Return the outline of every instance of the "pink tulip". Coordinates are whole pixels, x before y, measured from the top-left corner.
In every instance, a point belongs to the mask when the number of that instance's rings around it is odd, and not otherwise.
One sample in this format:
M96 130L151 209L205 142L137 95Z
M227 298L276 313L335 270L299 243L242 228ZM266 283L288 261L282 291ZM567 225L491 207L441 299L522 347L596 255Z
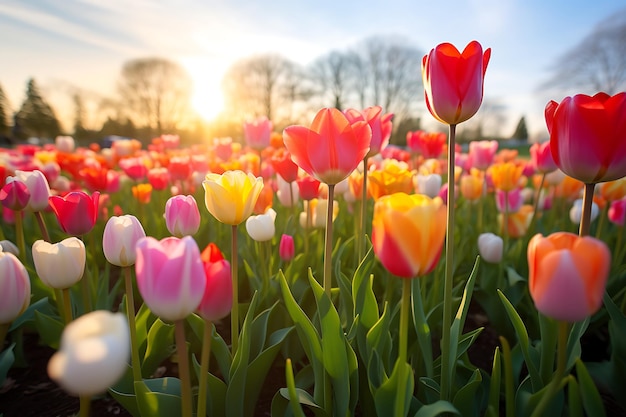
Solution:
M392 125L393 113L383 114L381 106L371 106L362 111L354 109L347 109L344 113L350 122L351 123L358 121L366 121L369 125L372 131L372 136L370 144L370 149L367 156L371 157L379 153L388 145L392 130Z
M543 143L537 143L533 144L530 148L531 164L535 169L537 171L541 173L548 173L556 170L557 168L556 164L552 155L550 147L550 142L548 141Z
M494 157L498 149L498 142L494 140L491 141L484 140L480 141L470 141L468 157L470 166L481 170L485 170L493 163Z
M19 180L9 177L6 184L0 190L0 201L4 207L14 211L21 211L26 208L30 199L30 193L25 183Z
M289 235L283 234L280 241L279 248L279 254L281 258L285 263L292 260L295 254L295 248L293 236Z
M607 214L610 221L614 224L620 226L624 226L626 217L626 197L618 200L613 201L610 206Z
M243 126L245 139L248 146L254 149L261 150L269 146L271 134L273 127L273 125L271 121L265 117L260 117L253 121L245 122Z
M233 290L230 263L224 259L222 253L214 243L210 243L205 249L202 254L206 279L206 286L202 300L198 308L199 315L206 320L211 321L215 321L226 317L231 311L233 300Z
M447 43L440 44L422 59L422 72L426 105L431 114L440 122L451 125L455 125L471 118L478 110L482 102L484 78L491 52L490 47L483 52L481 44L476 41L471 41L466 47L461 54L454 45Z
M320 181L330 185L336 184L349 176L369 152L372 131L367 122L363 121L350 122L342 112L334 108L324 108L317 113L310 127L302 126L288 126L283 132L283 137L286 148L291 154L293 161L297 164L306 172Z
M166 203L165 210L165 217L167 229L173 236L180 237L187 235L193 235L198 231L201 219L197 203L193 196L189 195L179 195L171 197Z
M35 212L47 209L49 205L50 189L48 181L43 172L39 170L25 171L15 170L15 177L25 183L29 190L30 194L30 198L27 209Z
M22 314L30 304L31 290L29 275L26 269L16 256L11 253L0 251L0 325L10 323ZM0 345L4 340L0 339Z
M516 188L508 192L508 196L505 195L506 192L501 190L496 190L495 194L496 206L499 212L504 212L506 207L506 211L509 213L513 213L517 212L521 208L524 203L524 201L521 188ZM506 200L508 204L504 204Z
M108 220L103 233L103 250L107 261L114 265L122 267L130 266L135 264L136 258L135 246L140 239L146 236L145 232L140 222L135 216L129 215L113 216Z
M196 310L202 300L206 285L205 272L198 247L194 239L188 235L181 239L174 237L169 237L159 241L152 237L141 238L136 245L137 256L135 265L138 289L148 307L157 315L164 319L172 322L183 319Z

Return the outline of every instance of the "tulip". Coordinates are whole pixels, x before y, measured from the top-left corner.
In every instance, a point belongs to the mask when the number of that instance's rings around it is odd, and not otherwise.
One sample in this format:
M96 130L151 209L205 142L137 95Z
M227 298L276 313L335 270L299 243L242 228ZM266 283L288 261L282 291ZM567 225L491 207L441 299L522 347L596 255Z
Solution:
M503 239L499 236L492 233L481 233L478 238L478 248L480 256L487 262L496 264L501 262L503 254Z
M30 303L31 289L29 274L24 266L14 254L0 250L0 347L4 340L4 334L2 334L2 326L10 323L20 316L28 307Z
M583 204L583 199L578 199L574 201L574 202L569 212L569 216L572 223L576 224L580 224L582 218ZM594 202L592 202L591 211L589 221L592 222L598 217L600 211L598 205Z
M299 177L296 181L300 197L304 200L307 201L318 198L320 190L320 181L309 175L306 174Z
M504 235L514 238L518 238L525 235L531 223L534 210L533 206L529 205L522 205L518 211L514 213L510 213L507 217L506 222L506 229L504 228L505 218L503 213L498 214L498 222L500 229Z
M446 228L446 210L441 199L437 197L432 199L424 195L414 194L396 193L379 198L375 203L373 220L372 241L375 254L389 272L403 278L411 278L427 274L433 270L439 259L442 249Z
M626 111L626 93L622 92L612 96L602 92L590 97L582 94L564 98L561 104L550 100L545 109L545 116L550 138L550 146L556 165L566 174L587 184L612 181L626 176L626 120L623 116Z
M290 126L284 129L283 134L284 143L294 162L307 173L324 183L333 185L348 177L353 170L358 166L369 151L372 130L366 121L357 121L351 124L344 114L336 108L324 108L317 113L310 127L300 126Z
M285 263L292 260L295 254L295 248L293 236L289 235L283 234L280 241L279 248L279 254L281 258Z
M125 373L130 351L128 324L123 314L99 310L84 315L67 325L62 334L60 350L52 356L48 364L48 375L71 395L90 396L104 392L107 388L115 384Z
M274 189L271 180L269 181L264 181L263 187L255 204L253 211L254 214L260 214L265 213L268 209L272 207L273 203L274 195Z
M63 231L69 235L78 236L83 235L91 231L95 224L97 219L99 198L100 193L96 191L90 196L82 191L72 191L64 196L50 196L49 201L50 205Z
M131 190L134 197L140 204L145 205L149 203L151 199L152 189L152 185L149 183L143 183L132 186Z
M463 175L460 180L460 187L461 195L466 199L471 201L475 201L479 199L483 196L485 187L484 173L473 167L469 175Z
M47 286L57 289L67 289L82 279L86 261L86 252L84 243L79 239L75 237L69 237L57 243L50 243L43 240L38 240L33 243L32 248L32 253L34 265L38 276Z
M438 196L441 188L442 183L442 179L441 175L437 174L433 174L423 175L418 174L415 178L416 186L416 192L420 194L424 194L432 198Z
M497 163L491 166L488 171L491 175L494 187L499 190L506 192L509 192L519 187L522 176L523 166L510 162L504 162L502 163Z
M272 166L274 170L281 178L287 182L292 182L296 180L298 176L298 165L295 164L291 158L291 156L288 151L284 148L280 148L275 151L271 157L270 161Z
M214 243L210 243L202 253L206 282L206 286L204 292L203 297L197 310L199 315L206 320L211 321L217 321L227 316L231 312L233 299L232 295L233 294L230 263L224 258L221 252Z
M3 240L1 241L0 242L0 252L11 253L18 257L20 252L18 247L12 242L7 240Z
M135 265L136 257L135 244L142 238L146 236L144 229L138 219L132 215L123 215L121 216L112 216L106 223L103 234L103 243L102 243L104 254L108 262L116 266L125 267Z
M552 155L551 151L550 142L548 141L546 142L533 144L530 148L531 164L534 168L537 171L544 174L549 173L556 170L557 166Z
M271 133L273 128L273 123L266 117L260 117L255 120L246 122L243 125L244 135L246 143L249 147L257 150L261 150L269 146Z
M295 208L299 203L300 195L299 188L297 182L288 182L281 178L283 177L277 177L276 181L277 187L276 195L278 199L282 206Z
M608 218L613 224L620 226L624 226L626 218L626 197L619 200L616 200L612 202L607 212Z
M183 156L175 156L169 159L169 163L167 169L169 177L172 181L184 181L188 179L192 172L191 167L191 163L190 158L187 154Z
M443 43L431 50L429 54L423 57L422 68L426 104L429 111L440 122L451 125L455 125L471 118L478 110L482 102L484 77L490 57L491 49L487 49L483 52L482 46L477 41L471 41L461 54L453 44Z
M407 145L411 151L420 154L426 159L434 159L439 158L444 151L447 140L446 134L442 132L428 132L420 130L416 131L412 131L408 132L406 137L407 141Z
M601 183L598 188L599 195L606 200L610 202L624 198L626 195L626 177L617 180Z
M352 124L357 121L366 121L370 126L372 133L370 144L370 149L366 156L369 158L380 153L388 145L392 130L392 125L393 113L383 114L381 106L373 106L361 111L354 109L347 109L344 114Z
M317 228L326 228L326 218L328 207L328 199L314 199L307 202L307 210L301 213L299 218L301 227L306 228L310 227ZM339 212L339 208L336 201L333 204L333 211L332 220L335 220Z
M73 137L69 136L57 136L55 139L55 145L56 149L60 152L66 153L70 153L74 152L75 148L75 141Z
M137 256L135 265L138 288L147 306L157 315L166 320L175 321L183 319L196 310L202 298L206 284L204 269L197 244L190 235L181 238L169 237L159 241L151 237L140 238L136 245Z
M604 242L589 236L582 237L566 232L557 232L545 237L540 234L535 235L528 243L529 289L537 309L543 314L554 319L569 322L581 321L593 314L601 307L610 265L610 251Z
M0 201L3 206L14 211L22 211L27 207L30 199L30 193L25 183L17 179L11 177L7 177L7 183L0 190Z
M393 194L398 192L411 193L414 188L413 182L414 172L408 169L408 164L389 159L383 163L382 169L371 171L368 176L370 180L368 188L368 192L375 200L385 195Z
M143 158L139 157L131 157L122 159L118 162L120 167L128 177L135 181L139 181L144 179L147 175L149 169L145 162Z
M49 206L50 188L47 178L41 170L25 171L15 170L15 177L26 184L30 194L30 198L27 206L27 210L36 212L45 210Z
M173 235L177 237L182 237L186 235L192 235L196 233L200 226L200 222L201 218L196 201L193 196L189 195L185 196L181 195L171 197L166 203L165 210L165 218L168 231Z
M517 212L521 208L524 203L522 192L522 188L516 188L512 190L507 192L500 190L496 190L495 195L496 207L500 213L506 212L513 213Z
M169 184L170 180L170 175L168 169L163 167L158 167L152 168L147 172L147 178L153 189L158 191L165 190Z
M259 242L263 242L271 240L275 234L275 224L276 212L271 208L264 214L249 217L246 221L246 230L252 239Z
M489 141L485 140L473 141L469 144L468 162L470 166L484 171L493 163L495 155L498 149L498 142L494 140Z
M231 225L238 225L247 219L251 214L261 191L263 187L263 179L239 170L234 171L227 171L220 175L212 173L207 174L202 184L205 190L205 203L208 210L217 220L223 223Z

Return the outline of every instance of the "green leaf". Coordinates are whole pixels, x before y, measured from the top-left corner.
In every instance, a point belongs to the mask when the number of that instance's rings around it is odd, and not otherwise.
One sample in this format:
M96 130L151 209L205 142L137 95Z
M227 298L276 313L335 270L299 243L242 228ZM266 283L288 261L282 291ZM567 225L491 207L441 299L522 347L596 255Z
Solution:
M144 358L141 364L142 373L145 377L153 374L161 363L167 358L176 350L174 342L174 325L165 323L159 318L151 326L148 333L146 342L147 346Z
M469 416L476 415L480 405L480 397L477 393L481 387L482 381L482 376L479 369L475 369L470 379L465 386L461 387L454 396L453 404L462 416Z
M321 331L322 335L321 340L324 369L331 379L334 394L333 407L333 415L338 416L343 416L347 414L350 407L351 390L350 381L350 373L348 367L348 357L346 349L346 341L338 313L330 299L311 273L309 273L309 281L316 298L321 325Z
M6 378L8 372L12 366L15 360L15 356L13 352L14 346L15 348L15 343L10 344L5 350L0 353L0 385L1 387Z
M59 347L61 335L65 326L57 317L50 316L39 311L34 311L35 325L40 337L41 341L54 349L58 349Z
M418 344L420 348L421 358L426 370L426 376L430 378L434 377L431 330L425 315L421 291L421 284L418 280L413 280L412 285L412 297L413 301L412 306L412 310L413 320L417 337Z
M205 376L207 379L207 394L206 409L209 416L225 416L225 402L227 390L227 386L225 382L209 372ZM200 374L201 370L201 366L195 355L192 355L194 370L198 379L204 377Z
M231 367L232 359L231 352L228 346L221 336L217 332L216 327L212 325L211 354L216 358L220 372L226 379L226 383L228 383L229 372ZM198 339L202 341L204 329L204 320L196 314L191 314L185 319Z
M500 355L500 351L499 347L495 347L494 357L491 374L489 394L488 402L487 415L490 417L497 417L499 414L499 410L501 386L501 367L502 367Z
M419 380L420 385L425 389L423 392L428 402L436 402L440 397L440 387L438 383L434 379L426 377L420 377Z
M536 363L532 360L530 352L530 343L527 330L521 318L513 306L503 293L498 289L498 294L515 329L518 340L526 365L528 369L534 391L539 390L543 385L541 377L537 369Z
M34 323L35 321L35 312L39 312L50 317L57 318L60 322L61 320L56 311L56 307L50 301L48 297L45 297L32 304L16 319L12 322L8 332L10 332L24 325Z
M409 364L398 360L395 365L390 377L374 393L374 400L377 412L379 416L404 416L407 414L412 397L414 384L413 370Z
M580 386L580 394L584 408L588 415L596 417L601 417L606 416L602 400L596 386L588 372L583 362L578 358L575 363L576 368L576 372Z
M180 415L181 411L181 388L179 379L170 377L166 378L151 379L142 381L136 381L134 384L138 408L141 416L171 416Z
M385 369L389 369L392 344L392 340L389 328L391 321L391 315L386 303L380 318L367 334L366 338L367 342L367 360L370 361L374 351L379 356Z
M568 417L584 417L582 404L581 401L581 396L579 393L579 386L575 378L569 374L568 379Z
M434 417L439 416L443 414L452 414L461 415L454 405L447 401L439 400L434 403L422 406L419 410L413 417Z

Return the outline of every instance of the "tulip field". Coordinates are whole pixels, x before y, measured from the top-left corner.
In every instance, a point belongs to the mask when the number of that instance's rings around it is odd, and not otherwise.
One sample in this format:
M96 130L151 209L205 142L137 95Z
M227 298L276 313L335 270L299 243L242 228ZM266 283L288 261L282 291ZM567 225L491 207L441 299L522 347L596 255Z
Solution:
M131 416L333 416L626 416L626 237L623 232L626 216L626 93L571 96L546 104L545 117L550 140L519 151L489 140L471 142L466 153L456 142L456 126L470 119L479 109L491 51L473 40L461 53L451 44L440 44L424 57L422 67L426 103L430 113L448 132L409 131L406 148L389 145L394 116L376 105L363 109L322 108L310 123L275 130L272 121L263 117L244 123L244 137L214 139L183 147L177 135L160 135L145 146L133 139L115 141L111 148L78 145L66 135L44 146L22 145L0 150L2 221L0 225L0 387L0 417L13 417L2 403L2 396L23 388L6 385L12 376L29 366L27 341L53 349L45 371L55 387L80 400L74 412L81 416L95 415L97 399L108 398ZM496 341L476 352L476 343L487 330ZM269 377L281 381L269 399L265 388ZM164 363L175 371L162 375Z

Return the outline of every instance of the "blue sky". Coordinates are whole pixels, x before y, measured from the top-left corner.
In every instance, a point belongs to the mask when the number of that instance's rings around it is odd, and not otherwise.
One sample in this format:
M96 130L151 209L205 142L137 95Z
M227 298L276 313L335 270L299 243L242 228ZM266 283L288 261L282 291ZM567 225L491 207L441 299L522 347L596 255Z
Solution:
M219 105L219 86L221 75L236 60L260 53L275 52L304 65L328 51L345 49L368 37L378 35L398 35L425 53L441 42L451 42L461 49L471 40L477 40L486 48L493 48L485 83L485 98L503 103L510 111L510 123L516 124L522 114L526 116L531 132L543 131L543 108L549 99L559 100L563 97L542 97L536 88L549 74L550 67L560 55L578 43L600 21L626 6L626 0L447 0L331 1L279 0L275 1L237 0L231 1L167 0L3 0L0 4L0 83L15 109L23 100L27 79L34 77L61 118L71 113L67 101L67 93L74 86L101 94L111 94L124 61L134 58L160 56L178 60L187 68L196 82L197 92L195 101L200 110L210 115Z

